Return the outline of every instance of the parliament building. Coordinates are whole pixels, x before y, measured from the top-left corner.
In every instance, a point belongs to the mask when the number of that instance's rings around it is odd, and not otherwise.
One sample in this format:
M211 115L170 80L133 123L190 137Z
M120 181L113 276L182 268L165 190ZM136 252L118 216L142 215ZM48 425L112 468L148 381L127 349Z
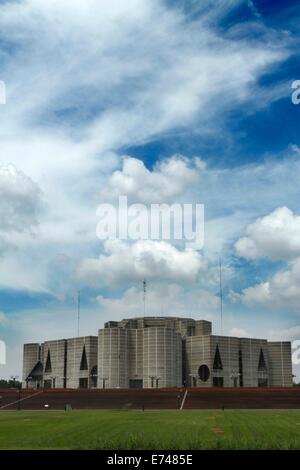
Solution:
M23 388L135 388L192 387L292 387L291 342L270 342L265 339L243 338L213 335L211 321L172 317L141 317L108 322L98 331L98 335L46 341L42 344L34 343L25 344L23 358Z

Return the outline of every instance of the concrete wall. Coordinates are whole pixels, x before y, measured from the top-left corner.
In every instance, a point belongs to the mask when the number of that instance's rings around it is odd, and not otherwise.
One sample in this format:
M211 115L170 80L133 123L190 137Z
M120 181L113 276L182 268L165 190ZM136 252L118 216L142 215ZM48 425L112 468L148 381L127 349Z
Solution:
M181 336L171 328L159 327L148 327L143 329L115 328L105 328L99 331L98 356L98 370L99 372L98 383L99 388L107 387L108 388L127 388L131 385L132 381L141 380L144 388L156 387L157 383L159 387L165 387L178 386L182 385L182 351Z
M64 362L65 348L66 340L62 339L63 340L46 341L44 344L43 356L44 374L43 378L44 386L51 388L64 388ZM51 369L47 371L46 369L48 353L50 358L51 364Z
M259 386L259 379L263 380L267 380L267 384L270 385L269 380L269 373L268 344L266 340L261 339L245 338L240 338L240 349L242 353L243 371L243 387L255 387ZM267 368L267 372L259 371L258 369L260 353L261 349L263 352L263 354Z
M42 381L32 380L28 381L27 378L30 374L39 361L42 361L42 346L38 343L31 343L23 345L23 367L22 384L22 388L42 386Z
M180 334L171 328L161 327L149 327L144 329L143 342L143 384L144 388L149 388L156 387L158 378L158 386L163 387L182 386L182 342Z
M268 349L270 369L270 386L279 387L288 387L292 386L292 370L291 347L291 342L268 342Z
M184 344L184 356L186 361L185 366L185 381L188 386L193 387L191 386L211 387L212 385L211 366L212 368L211 353L211 336L191 336L186 338ZM201 381L199 378L199 367L202 365L206 365L210 371L208 379L205 381Z
M89 336L85 337L72 338L67 340L67 364L66 368L67 380L66 384L67 388L79 388L80 384L80 379L87 379L88 383L88 388L92 388L91 371L92 369L97 363L98 338L95 336ZM87 360L87 370L80 370L80 368L84 347L85 351Z
M239 357L238 353L239 349L239 338L220 336L211 336L211 341L210 345L211 349L211 365L212 385L214 385L214 378L223 378L223 387L228 387L239 386L238 373L239 375ZM214 361L216 353L217 347L218 345L219 353L222 364L222 369L214 369Z
M127 369L128 365L128 357L127 340L128 330L125 328L106 328L102 330L99 330L98 341L98 387L101 388L128 388L128 373Z
M144 329L134 329L132 330L128 330L127 335L128 360L128 367L127 371L128 375L128 379L127 386L131 385L130 384L129 380L143 380L143 343Z
M162 327L171 328L180 333L182 337L189 336L194 336L196 329L196 325L198 325L198 329L202 331L206 330L206 334L211 334L211 322L206 321L202 320L196 322L194 319L189 318L167 317L138 317L136 318L128 319L124 319L118 322L112 321L105 323L105 328L116 328L141 329L155 327Z
M185 347L184 354L186 363L185 366L185 377L186 383L190 386L206 387L217 386L222 383L224 387L242 386L247 387L257 387L259 384L259 379L269 380L268 370L269 366L268 357L268 344L266 340L254 339L249 339L230 337L209 335L205 336L186 337L185 342ZM215 371L213 367L217 344L223 368ZM199 369L201 365L206 365L209 370L209 378L204 381L199 378ZM259 357L262 349L267 368L266 372L258 371ZM240 354L242 362L242 369L240 366ZM285 361L288 363L288 356Z
M98 337L90 337L77 338L47 341L40 346L39 344L30 344L24 345L23 368L23 387L35 387L38 385L51 388L78 388L80 379L85 377L88 381L87 386L92 388L93 384L91 373L92 369L97 365L97 359ZM40 384L37 384L35 380L25 380L29 375L40 359L42 366L42 370L43 376ZM87 370L80 370L83 348L85 346L87 362ZM49 354L51 368L46 371L48 354Z
M211 335L212 331L212 323L208 321L202 320L200 320L195 322L195 334L196 336L205 335Z

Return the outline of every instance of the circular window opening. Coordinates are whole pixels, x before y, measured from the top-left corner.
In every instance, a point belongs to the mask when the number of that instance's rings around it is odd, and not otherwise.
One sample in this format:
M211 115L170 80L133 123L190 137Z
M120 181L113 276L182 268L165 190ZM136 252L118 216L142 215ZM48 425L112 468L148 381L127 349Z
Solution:
M201 381L205 382L209 379L210 373L209 369L207 365L204 364L199 367L198 374Z

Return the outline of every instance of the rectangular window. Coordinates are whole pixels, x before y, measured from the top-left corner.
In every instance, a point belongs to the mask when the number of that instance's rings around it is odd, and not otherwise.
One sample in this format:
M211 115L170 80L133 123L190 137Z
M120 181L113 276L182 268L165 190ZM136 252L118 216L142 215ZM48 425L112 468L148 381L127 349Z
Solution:
M223 387L224 383L224 378L222 377L213 377L213 386L216 387Z
M79 381L79 388L84 388L84 389L88 388L88 378L80 378Z
M130 379L129 382L129 388L135 389L139 389L143 388L143 380L139 379Z
M268 385L268 379L264 378L258 378L258 387L267 387Z

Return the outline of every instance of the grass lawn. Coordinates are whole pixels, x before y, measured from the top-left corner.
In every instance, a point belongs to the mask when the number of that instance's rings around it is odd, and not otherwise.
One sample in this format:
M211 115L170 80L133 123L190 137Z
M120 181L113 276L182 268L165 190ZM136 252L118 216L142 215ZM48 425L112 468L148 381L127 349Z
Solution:
M0 411L0 449L159 449L191 450L196 449L300 449L300 411L180 411L128 411L124 410L110 411L43 411Z

